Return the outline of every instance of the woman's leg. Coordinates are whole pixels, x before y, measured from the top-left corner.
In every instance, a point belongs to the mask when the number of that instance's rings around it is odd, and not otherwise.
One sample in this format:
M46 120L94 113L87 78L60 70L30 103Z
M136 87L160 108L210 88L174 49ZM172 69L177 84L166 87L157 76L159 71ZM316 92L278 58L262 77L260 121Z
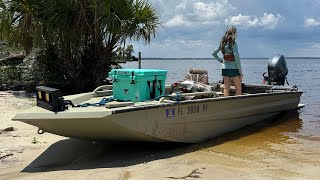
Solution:
M234 85L236 89L236 95L241 95L242 93L242 89L241 80L240 76L235 76L237 77L232 77L232 80Z
M223 76L224 82L224 87L225 85L224 90L224 96L229 96L230 87L231 83L231 78L227 76Z

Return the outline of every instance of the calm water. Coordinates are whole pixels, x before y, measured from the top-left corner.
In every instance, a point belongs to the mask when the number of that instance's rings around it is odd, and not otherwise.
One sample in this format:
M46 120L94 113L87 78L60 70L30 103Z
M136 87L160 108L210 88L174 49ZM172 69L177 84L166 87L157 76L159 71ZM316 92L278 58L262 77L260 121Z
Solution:
M289 71L287 78L290 85L297 85L299 89L303 90L304 92L301 98L301 103L306 104L305 108L298 111L298 117L301 121L301 126L295 131L296 135L305 136L320 136L320 98L319 94L320 76L319 72L317 72L320 68L320 59L286 59ZM204 68L208 70L210 82L216 82L221 80L221 66L216 60L212 59L206 60L142 60L142 68L163 69L168 70L168 75L166 84L170 84L179 80L182 80L189 69L193 67ZM261 84L263 78L262 74L267 71L268 59L242 59L242 67L244 75L243 81L246 83L256 83ZM131 62L121 65L125 68L138 68L138 62Z

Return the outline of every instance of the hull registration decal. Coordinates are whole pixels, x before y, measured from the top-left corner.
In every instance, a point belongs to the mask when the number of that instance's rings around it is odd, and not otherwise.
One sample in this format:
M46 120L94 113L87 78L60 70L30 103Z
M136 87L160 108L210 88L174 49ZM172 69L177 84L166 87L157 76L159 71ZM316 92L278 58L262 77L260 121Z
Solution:
M204 113L208 112L208 104L201 104L199 105L191 105L183 107L173 108L166 109L166 118L175 118L175 116L179 117L184 115L187 116L195 114ZM177 109L177 112L174 111Z
M175 117L175 109L173 108L169 109L166 109L166 118L171 118Z

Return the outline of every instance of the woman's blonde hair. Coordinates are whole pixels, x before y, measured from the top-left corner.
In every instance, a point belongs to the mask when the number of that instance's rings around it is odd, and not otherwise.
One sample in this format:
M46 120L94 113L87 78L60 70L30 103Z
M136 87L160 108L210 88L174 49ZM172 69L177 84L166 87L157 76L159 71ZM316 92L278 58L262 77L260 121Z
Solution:
M225 34L222 38L220 42L220 49L224 55L224 49L226 44L229 43L230 45L234 45L237 34L237 31L235 27L234 26L230 26L225 33Z

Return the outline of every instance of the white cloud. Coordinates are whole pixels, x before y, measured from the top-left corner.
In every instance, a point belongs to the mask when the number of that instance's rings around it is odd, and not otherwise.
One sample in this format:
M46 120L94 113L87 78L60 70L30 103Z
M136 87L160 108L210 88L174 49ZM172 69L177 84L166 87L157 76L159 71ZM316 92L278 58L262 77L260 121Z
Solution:
M226 9L224 9L225 5L218 2L213 3L213 2L206 4L202 2L197 2L193 4L193 10L192 14L191 14L194 19L201 21L208 21L215 20L222 16L226 13Z
M319 6L320 0L312 0L313 7L303 1L295 3L287 3L287 1L278 1L276 7L272 1L260 1L246 0L243 2L231 0L153 0L149 2L155 6L164 28L160 28L158 32L158 36L147 46L141 43L141 46L134 47L145 55L155 57L210 57L212 49L218 44L227 26L234 25L238 28L241 35L238 39L239 48L241 48L241 56L248 57L254 57L261 56L266 57L276 51L292 56L305 56L309 54L316 56L320 56L320 49L319 39L317 36L310 38L309 33L312 26L314 32L320 27ZM286 11L279 11L279 7L286 7ZM264 43L257 45L253 45L264 39ZM202 40L209 42L200 42Z
M172 39L168 38L170 39L166 39L158 43L154 43L157 44L156 46L164 48L165 47L167 48L178 47L182 50L185 49L183 50L189 49L194 50L192 49L200 47L204 48L204 47L208 48L212 48L212 43L210 43L206 40L196 40L178 39Z
M164 25L168 27L177 27L193 25L196 26L200 24L216 24L222 21L228 13L231 10L235 9L233 6L228 3L229 2L225 0L218 2L220 1L210 2L204 2L199 0L193 1L186 0L184 1L183 1L175 7L174 15L170 18L167 21Z
M175 16L164 24L166 25L164 26L169 27L183 26L187 26L191 23L187 21L186 21L184 17L180 15L177 15Z
M143 56L146 57L211 57L211 54L214 48L212 43L208 40L194 40L179 38L167 38L167 39L159 41L155 41L150 44L150 46L146 46L141 44L137 44L133 43L136 52L143 52Z
M320 19L308 18L307 17L304 21L304 25L307 27L311 27L320 26Z
M316 49L320 49L320 43L313 43L309 46L312 48Z
M201 40L179 40L179 43L184 47L188 49L192 49L201 47L203 48L207 47L206 48L210 47L211 49L212 45L213 44L208 43L207 41Z
M263 13L265 14L261 17L247 16L240 14L236 16L232 16L226 19L225 20L225 24L228 25L233 25L247 27L262 27L266 29L273 29L277 26L281 19L282 18L280 14L275 15L266 13Z

